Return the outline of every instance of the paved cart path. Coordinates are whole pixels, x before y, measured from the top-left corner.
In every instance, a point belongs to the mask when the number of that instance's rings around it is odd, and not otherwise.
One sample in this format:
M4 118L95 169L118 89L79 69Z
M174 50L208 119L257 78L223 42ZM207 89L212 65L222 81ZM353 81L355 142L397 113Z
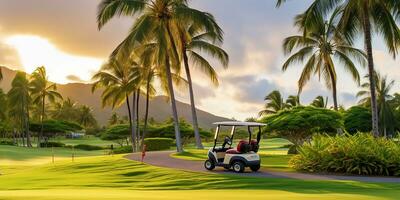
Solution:
M247 169L245 173L240 174L230 171L224 169L220 167L216 167L213 171L209 171L205 169L203 165L204 161L197 161L185 160L171 157L170 155L175 152L171 151L162 151L160 152L146 152L146 156L144 162L151 165L162 167L170 168L187 171L204 172L209 173L226 174L242 176L251 177L276 178L286 178L306 180L347 180L367 182L377 182L396 183L400 183L400 178L390 177L380 177L358 176L327 175L310 174L294 172L279 172L270 170L263 168L258 172L254 173ZM140 161L141 159L141 154L136 153L134 154L130 154L125 157L131 160Z

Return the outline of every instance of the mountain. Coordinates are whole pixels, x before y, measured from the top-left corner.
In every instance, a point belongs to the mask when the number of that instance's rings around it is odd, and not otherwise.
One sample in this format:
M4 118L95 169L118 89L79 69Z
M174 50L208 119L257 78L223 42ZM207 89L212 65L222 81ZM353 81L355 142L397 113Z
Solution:
M68 98L75 101L80 104L84 104L90 106L93 110L93 112L100 125L106 125L109 118L113 111L109 108L102 108L100 99L101 91L91 92L91 84L75 83L71 83L69 84L58 84L57 87L58 91L65 99ZM157 96L150 101L149 116L153 118L157 121L163 121L170 117L171 117L171 107L165 96ZM208 130L213 127L212 123L218 121L225 121L229 119L220 117L201 110L197 110L199 126L203 129ZM16 71L3 67L3 80L0 84L0 88L7 91L11 88L11 83L16 73ZM190 105L179 101L177 101L177 106L179 117L191 122L191 112ZM114 111L123 116L127 115L127 109L125 104ZM142 96L140 103L140 115L144 117L145 102L145 98Z

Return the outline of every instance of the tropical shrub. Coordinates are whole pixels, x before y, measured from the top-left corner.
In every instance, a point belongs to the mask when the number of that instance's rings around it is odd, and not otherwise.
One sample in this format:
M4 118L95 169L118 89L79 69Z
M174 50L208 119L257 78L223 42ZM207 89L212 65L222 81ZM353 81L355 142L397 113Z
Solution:
M84 144L77 144L79 145L75 145L74 148L77 149L88 151L92 151L105 149L103 147L99 146Z
M299 148L299 154L294 156L288 164L295 169L303 171L314 172L328 172L365 175L400 176L400 145L393 141L383 138L375 138L370 134L358 133L354 135L337 136L317 135L314 136L311 141L304 144Z
M354 134L358 132L370 132L372 128L372 124L371 120L372 116L370 110L368 108L360 106L356 106L349 108L344 114L344 126L346 131L351 134Z
M63 143L59 142L41 142L40 145L40 147L44 148L45 147L49 147L47 148L54 147L63 147L67 146Z
M170 147L174 145L174 140L169 138L146 138L144 141L144 142L146 146L146 150L149 151L167 150L171 148Z
M343 127L342 118L341 114L335 111L330 110L322 108L318 108L310 106L307 107L299 106L291 109L279 111L277 114L269 115L261 119L261 122L268 124L264 130L268 133L273 133L292 142L296 146L292 148L296 148L301 145L306 141L310 139L314 133L336 134L338 129ZM295 149L291 152L296 153Z

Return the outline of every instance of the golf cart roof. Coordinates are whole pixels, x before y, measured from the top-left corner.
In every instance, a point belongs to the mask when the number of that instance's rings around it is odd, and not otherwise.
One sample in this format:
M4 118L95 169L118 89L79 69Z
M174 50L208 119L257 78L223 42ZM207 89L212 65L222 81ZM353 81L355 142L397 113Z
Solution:
M213 123L214 125L223 126L246 126L253 127L262 126L266 126L266 124L254 122L248 122L232 121L224 121L222 122L217 122Z

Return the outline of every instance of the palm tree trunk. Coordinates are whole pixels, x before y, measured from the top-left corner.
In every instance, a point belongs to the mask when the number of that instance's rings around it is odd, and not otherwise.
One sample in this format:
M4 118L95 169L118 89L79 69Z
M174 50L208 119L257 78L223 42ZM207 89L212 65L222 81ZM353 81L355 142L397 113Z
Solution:
M183 50L183 55L185 70L189 87L190 102L191 106L192 118L192 123L194 131L195 139L196 143L196 147L199 149L204 149L201 139L199 131L198 122L195 104L194 98L193 85L191 77L191 75L188 60L187 53L186 55L186 50Z
M365 1L365 10L363 18L364 37L365 46L367 54L368 66L369 77L370 85L371 105L372 121L372 132L375 137L379 137L378 113L378 110L376 96L376 87L375 89L376 84L374 78L375 74L373 57L372 48L372 44L371 27L368 10L368 1Z
M137 145L138 147L143 147L140 144L141 133L140 132L140 116L139 111L140 95L140 89L137 89L137 90L136 94L137 92L136 105L136 125L137 141ZM138 150L143 149L141 148Z
M137 118L136 113L136 92L137 91L133 92L132 101L132 111L131 109L132 117L132 127L133 125L132 130L134 131L135 135L135 137L133 141L131 141L135 143L135 151L136 153L138 146L137 148L136 144L138 133L136 131L136 116Z
M42 106L41 121L41 127L40 132L38 138L38 143L39 145L41 141L43 136L43 124L45 109L45 96L43 96L42 101ZM40 147L40 145L37 146Z
M135 152L136 147L135 142L134 143L136 137L134 129L132 123L132 117L130 105L129 98L127 94L126 95L126 101L128 112L129 123L131 132L132 147L132 151Z
M30 127L29 122L30 124L29 120L30 122L29 117L30 119L29 112L29 107L27 104L26 111L26 115L27 119L26 124L26 139L27 147L32 147L30 135Z
M336 111L338 110L337 95L337 85L336 81L334 77L334 73L332 71L330 67L330 71L331 77L330 75L332 87L332 94L334 105L334 110Z
M179 125L179 120L177 112L176 101L174 94L171 71L170 66L170 59L168 53L166 53L166 63L165 63L168 86L171 103L173 117L174 123L175 134L176 140L177 152L182 152L183 150L181 140L181 135ZM168 33L169 39L173 48L174 53L176 53L176 46L172 35L170 29L169 25L168 24L166 28Z
M150 77L151 79L150 74L149 76L146 83L146 99L145 114L144 121L143 134L141 140L142 138L141 144L144 145L144 141L147 129L148 118L149 108L149 100L150 96L149 92L150 88Z

